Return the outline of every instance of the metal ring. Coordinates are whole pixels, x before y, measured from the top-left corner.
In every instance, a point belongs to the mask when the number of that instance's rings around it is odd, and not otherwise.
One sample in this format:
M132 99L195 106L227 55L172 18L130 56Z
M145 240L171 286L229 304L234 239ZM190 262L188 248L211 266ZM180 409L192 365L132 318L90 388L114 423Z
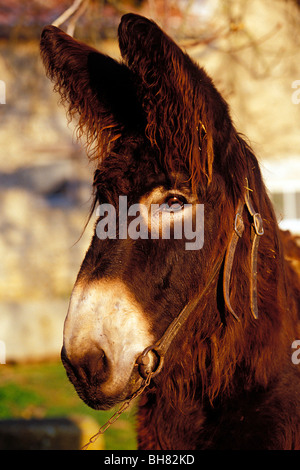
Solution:
M155 344L145 348L145 349L137 359L136 362L138 365L138 369L140 374L143 379L146 379L150 373L152 373L152 377L156 376L161 370L164 362L164 356L157 354L159 353L155 350L156 344ZM155 368L153 371L150 367L149 369L149 364L150 360L147 356L150 351L153 351L159 362L155 364ZM149 360L144 360L147 359Z

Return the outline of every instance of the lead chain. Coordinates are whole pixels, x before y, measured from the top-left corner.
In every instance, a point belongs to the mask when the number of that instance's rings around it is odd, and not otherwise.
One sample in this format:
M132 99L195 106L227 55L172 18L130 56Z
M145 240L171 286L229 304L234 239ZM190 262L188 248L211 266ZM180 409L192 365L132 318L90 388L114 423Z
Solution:
M122 405L111 417L105 424L101 426L97 433L90 438L87 444L86 444L80 449L83 450L87 450L90 445L96 441L99 437L101 435L112 425L129 406L133 400L143 393L145 389L150 383L152 372L150 372L147 377L144 383L129 399L125 401Z

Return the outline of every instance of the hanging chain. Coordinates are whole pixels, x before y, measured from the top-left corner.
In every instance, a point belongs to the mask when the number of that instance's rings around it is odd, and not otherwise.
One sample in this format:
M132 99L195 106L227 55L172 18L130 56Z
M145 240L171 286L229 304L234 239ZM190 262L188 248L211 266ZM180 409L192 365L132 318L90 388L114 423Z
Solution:
M99 437L101 435L112 425L129 406L133 400L143 393L145 389L150 383L152 373L153 372L149 373L144 383L129 399L125 401L122 405L111 417L105 424L101 426L97 433L90 438L87 444L86 444L80 449L83 450L87 450L90 445L96 441Z

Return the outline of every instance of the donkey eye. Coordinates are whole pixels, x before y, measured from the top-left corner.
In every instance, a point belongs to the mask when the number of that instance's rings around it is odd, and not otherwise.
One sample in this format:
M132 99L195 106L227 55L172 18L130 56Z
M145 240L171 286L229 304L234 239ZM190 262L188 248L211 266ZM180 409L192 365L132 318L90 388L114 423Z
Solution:
M183 209L185 202L186 204L186 199L182 196L174 195L170 195L172 196L168 196L165 201L162 208L165 211L179 211Z

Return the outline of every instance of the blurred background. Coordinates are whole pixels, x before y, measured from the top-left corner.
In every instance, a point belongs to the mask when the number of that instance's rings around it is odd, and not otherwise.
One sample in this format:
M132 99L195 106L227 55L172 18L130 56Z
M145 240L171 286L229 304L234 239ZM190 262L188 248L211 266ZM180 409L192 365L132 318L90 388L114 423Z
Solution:
M59 97L52 91L52 85L45 76L39 55L39 38L43 26L57 21L62 29L115 58L119 58L116 35L120 17L127 12L136 12L154 19L197 61L205 68L231 107L232 116L238 130L247 136L258 158L282 228L300 234L300 0L47 0L0 0L0 448L27 447L68 447L72 444L62 438L53 445L53 435L64 429L63 436L81 429L77 447L85 427L88 436L111 416L111 412L94 412L82 403L67 380L59 360L64 320L72 287L92 233L94 219L83 232L90 208L93 167L74 135L74 125L67 125L64 108L58 104ZM132 449L136 447L133 406L99 441L98 447L108 449ZM48 423L48 431L42 430L43 442L28 443L22 433L23 423ZM68 417L71 421L57 421L53 417ZM24 444L17 442L21 432ZM16 428L10 429L11 422L16 423Z

